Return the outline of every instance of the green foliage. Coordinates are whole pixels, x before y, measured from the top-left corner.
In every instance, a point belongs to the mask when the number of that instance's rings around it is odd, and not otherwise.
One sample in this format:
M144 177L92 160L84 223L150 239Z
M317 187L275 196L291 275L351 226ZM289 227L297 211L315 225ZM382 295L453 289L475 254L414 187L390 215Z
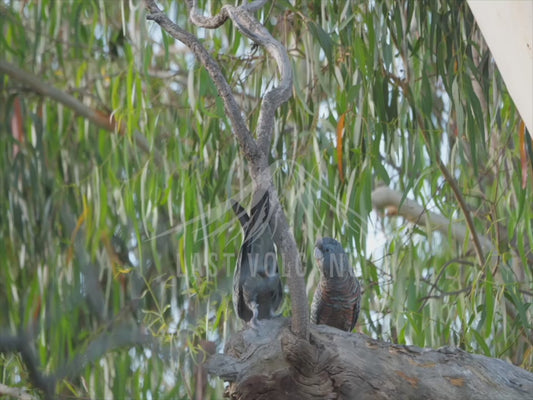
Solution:
M25 2L3 2L0 6L0 57L117 121L121 134L101 130L50 97L43 97L6 75L0 75L0 187L0 252L3 262L0 275L0 334L31 329L42 371L55 372L82 354L94 355L58 382L60 395L99 398L193 398L198 371L196 363L206 341L213 341L219 351L230 333L241 327L231 308L232 275L241 238L240 228L227 203L229 197L250 202L250 179L214 85L191 54L144 17L143 8L130 9L120 2L42 0ZM278 1L258 13L259 20L287 47L294 71L294 97L278 111L271 154L273 176L308 272L308 287L311 292L317 279L311 256L316 236L337 236L349 251L364 288L362 315L356 329L375 338L432 347L455 345L470 351L509 360L531 370L533 365L531 346L532 228L531 181L522 189L518 141L519 116L464 1L454 0L416 2L383 0L372 2ZM216 30L201 30L189 24L185 2L162 2L171 19L198 36L220 64L252 129L255 125L264 88L275 83L276 69L262 49L255 51L229 22ZM434 233L399 217L386 217L372 210L372 189L383 183L457 224L464 224L464 215L436 160L449 169L473 217L477 232L495 245L482 266L465 243L457 243L452 236ZM100 355L93 344L119 326L143 329L158 339L151 345L127 342ZM16 354L0 353L0 382L10 386L29 385L24 365ZM342 143L343 178L339 175L337 125L341 114L347 115ZM207 398L217 398L223 389L221 381L209 381ZM220 1L199 2L202 9L207 2L213 15L220 9ZM19 104L21 128L15 125ZM286 301L283 314L291 314Z

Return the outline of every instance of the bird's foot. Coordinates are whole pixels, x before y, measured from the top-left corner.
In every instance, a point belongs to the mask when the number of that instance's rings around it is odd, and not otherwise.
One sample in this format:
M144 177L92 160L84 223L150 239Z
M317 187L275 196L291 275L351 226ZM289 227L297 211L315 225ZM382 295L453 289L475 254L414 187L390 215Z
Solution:
M251 305L252 313L252 317L249 322L251 328L257 330L259 329L259 325L258 314L259 310L258 309L258 304L254 302Z
M260 327L260 320L252 318L249 322L250 327L254 330L258 331Z

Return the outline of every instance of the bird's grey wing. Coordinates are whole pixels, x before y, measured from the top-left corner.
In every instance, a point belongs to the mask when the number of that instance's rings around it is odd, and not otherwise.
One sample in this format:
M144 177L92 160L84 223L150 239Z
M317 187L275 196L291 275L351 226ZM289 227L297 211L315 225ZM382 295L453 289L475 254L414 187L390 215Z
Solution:
M231 200L232 207L242 226L245 232L245 236L239 252L237 263L234 274L233 283L233 295L232 297L234 309L237 315L242 319L246 321L251 318L251 312L246 305L243 296L243 284L250 274L250 268L248 261L249 244L246 240L246 230L249 224L250 218L246 212L246 211L237 201Z
M252 316L252 312L244 297L243 288L246 282L251 279L255 279L258 275L258 269L262 269L262 266L258 266L254 264L256 262L257 258L253 252L254 251L252 242L245 240L242 245L240 251L237 265L234 277L234 307L236 303L236 310L240 318L248 321Z
M268 228L269 204L269 194L267 190L255 205L254 204L251 210L249 220L246 225L245 230L245 241L252 242L263 235ZM271 235L270 236L270 240L272 240Z
M252 208L250 216L250 220L246 228L245 235L245 243L242 244L246 247L248 253L242 256L248 258L250 270L253 275L263 273L269 276L278 272L277 262L277 258L273 242L272 235L268 222L269 214L269 195L266 191L258 202Z
M232 199L231 200L231 204L234 212L238 218L243 229L245 229L249 222L249 217L246 211L241 205L241 204L236 201Z
M270 209L269 198L269 192L265 191L261 198L257 202L257 203L252 206L251 213L251 217L256 219L261 218L261 222L265 222L269 214Z
M281 282L279 277L276 254L268 221L269 215L269 195L267 190L254 206L253 205L249 218L241 205L236 202L232 202L233 208L244 228L244 240L240 250L239 257L234 277L234 289L233 302L238 316L248 322L252 317L252 312L245 298L243 286L251 278L249 291L272 291L272 296L267 300L262 295L258 305L261 309L276 309L281 302L282 292ZM255 293L247 293L251 295Z

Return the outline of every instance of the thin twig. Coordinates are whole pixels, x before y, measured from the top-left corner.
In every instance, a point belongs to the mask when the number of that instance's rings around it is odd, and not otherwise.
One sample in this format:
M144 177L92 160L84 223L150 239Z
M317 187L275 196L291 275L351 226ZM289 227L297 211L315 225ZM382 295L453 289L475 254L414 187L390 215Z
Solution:
M439 297L441 296L432 296L432 292L436 289L440 292L442 297L444 292L438 287L438 283L444 274L445 271L448 266L454 264L460 264L472 266L472 263L468 261L459 259L452 259L445 263L438 275L433 283L431 283L431 287L428 293L425 297L421 299L422 303L419 308L419 313L427 302L427 300L431 298ZM463 289L459 292L461 293L465 291L470 291L472 286L468 285L467 290ZM446 296L447 295L454 292L446 292Z
M436 153L435 158L438 166L445 179L451 188L458 203L462 211L474 243L474 248L481 267L484 267L485 263L485 257L483 249L481 245L480 239L475 228L472 216L455 180L440 158L441 157ZM430 147L430 143L429 138L422 125L421 133L425 139L426 146ZM419 121L420 124L423 121Z
M472 285L468 285L467 287L453 291L443 291L439 289L440 294L438 295L429 295L425 296L420 299L423 303L419 309L419 313L421 311L423 307L429 299L443 299L444 297L455 296L459 294L465 293L469 295L472 289Z

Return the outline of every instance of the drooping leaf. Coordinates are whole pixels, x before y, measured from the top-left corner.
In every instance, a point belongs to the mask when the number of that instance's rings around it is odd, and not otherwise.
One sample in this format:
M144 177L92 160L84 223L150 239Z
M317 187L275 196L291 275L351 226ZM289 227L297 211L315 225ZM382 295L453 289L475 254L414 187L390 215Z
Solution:
M339 175L341 182L344 182L343 154L343 144L345 128L345 120L346 112L340 115L338 122L336 131L337 133L337 163L338 167Z

